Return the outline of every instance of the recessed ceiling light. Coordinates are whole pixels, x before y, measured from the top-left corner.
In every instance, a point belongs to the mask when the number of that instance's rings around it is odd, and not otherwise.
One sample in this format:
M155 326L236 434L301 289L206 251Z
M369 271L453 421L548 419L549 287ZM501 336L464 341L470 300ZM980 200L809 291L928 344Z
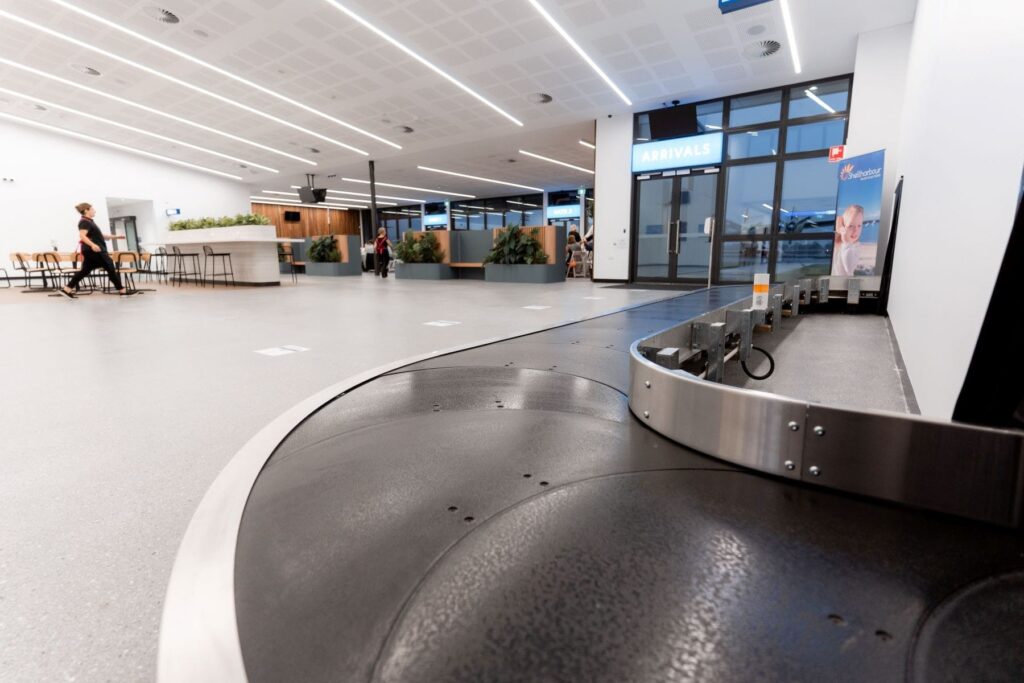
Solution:
M171 24L176 24L180 23L180 18L171 11L155 6L148 6L143 8L143 12L148 16L162 23Z
M87 75L94 76L100 76L101 72L94 68L89 66L78 64L71 64L72 68L78 71Z
M780 5L790 50L793 65L795 73L798 74L802 71L796 40L794 27L791 16L788 0L780 0Z
M139 109L215 134L277 154L307 164L317 166L316 162L225 132L198 123L166 112L77 83L5 58L0 57L0 63L61 83L65 85Z
M173 48L63 0L48 0L58 5L158 48L218 73L273 97L321 117L360 134L374 139L397 149L401 149L400 145L300 102L277 91L260 85L215 66L183 51ZM204 91L182 81L184 86L204 93L277 122L358 152L362 154L368 154L363 151L300 127L246 106L242 106L228 98ZM106 53L87 44L82 46L102 54ZM171 78L144 67L138 67L166 78ZM14 15L3 14L17 20ZM126 61L121 58L113 57L121 61ZM139 66L129 61L132 65Z
M33 105L41 111L45 111L48 107L68 112L89 119L158 139L226 159L240 163L244 169L247 164L275 173L280 172L275 169L183 141L101 117L35 97L0 87L0 91L15 96L36 101L41 104Z
M528 96L528 98L531 101L538 104L544 104L549 103L553 101L553 97L551 95L544 93L534 93Z
M555 20L540 4L537 0L527 0L563 38L606 83L627 105L631 106L632 102L611 80L604 72L560 25Z
M443 174L491 183L531 190L538 192L543 192L542 188L533 187L504 181L465 174L424 166L417 166L418 169Z
M581 139L582 140L578 140L579 144L586 147L590 149L596 149L595 145L589 142L585 141Z
M447 191L395 184L387 183L379 181L375 181L375 185L400 189L405 189L425 192L438 195L461 197L470 199L474 199L475 195ZM353 182L363 184L371 184L366 180L343 177L342 181Z
M520 149L518 153L551 163L574 169L583 172L593 175L596 173L592 170L547 157Z
M415 52L405 45L370 23L354 12L335 0L324 0L329 4L391 44L420 63L458 87L465 92L514 123L519 126L523 126L522 122L426 59Z
M242 180L242 177L167 157L150 152L102 139L54 126L0 112L0 118L5 118L17 122L53 131L61 134L126 151L170 163L237 180Z
M766 28L764 25L756 24L748 27L746 31L748 35L755 36L759 35L765 32Z

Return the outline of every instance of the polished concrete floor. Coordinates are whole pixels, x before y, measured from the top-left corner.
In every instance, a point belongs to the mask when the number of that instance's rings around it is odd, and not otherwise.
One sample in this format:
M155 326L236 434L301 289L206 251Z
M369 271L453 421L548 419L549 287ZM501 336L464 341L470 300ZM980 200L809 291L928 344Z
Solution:
M555 285L506 285L467 281L438 282L379 280L367 275L360 278L304 278L277 288L166 288L134 298L94 295L74 301L0 288L0 374L3 390L0 394L0 678L4 681L152 681L162 601L178 543L204 491L235 452L268 421L302 399L339 380L390 361L471 342L522 333L636 304L677 296L679 292L614 289L581 280ZM308 350L269 356L256 351L295 345ZM443 326L424 325L434 320L460 323Z

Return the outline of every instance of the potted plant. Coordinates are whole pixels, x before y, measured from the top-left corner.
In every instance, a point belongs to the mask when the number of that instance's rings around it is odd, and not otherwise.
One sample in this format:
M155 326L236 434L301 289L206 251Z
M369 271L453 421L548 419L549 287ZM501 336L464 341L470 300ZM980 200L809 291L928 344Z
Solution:
M534 228L527 232L523 231L518 225L512 225L506 229L496 232L492 249L484 259L485 281L498 282L543 283L563 281L565 277L565 267L559 262L549 263L549 257L538 239L538 229Z
M169 230L174 231L204 229L256 225L270 225L270 218L257 214L238 214L234 216L224 216L219 218L209 217L179 220L170 222L168 226Z
M306 274L314 276L338 276L343 274L343 265L335 236L329 235L314 239L309 248L307 254Z
M452 268L444 262L445 252L434 233L408 231L395 247L396 263L396 277L402 279L420 279L437 280L453 278Z

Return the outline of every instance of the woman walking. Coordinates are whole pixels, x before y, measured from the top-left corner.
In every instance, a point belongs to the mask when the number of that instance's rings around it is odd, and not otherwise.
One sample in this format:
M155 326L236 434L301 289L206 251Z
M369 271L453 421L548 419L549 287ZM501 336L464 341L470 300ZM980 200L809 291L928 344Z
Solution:
M390 258L389 249L392 245L386 233L385 228L378 228L378 233L374 243L375 251L375 273L383 278L387 278L389 259Z
M71 299L77 298L75 291L79 282L95 269L100 268L106 270L108 276L120 295L125 296L136 294L136 291L128 291L123 285L119 274L107 251L105 239L115 239L114 235L104 235L93 220L96 213L95 207L88 203L79 203L75 208L82 217L78 225L83 259L81 268L71 279L66 286L61 287L58 291L61 295Z

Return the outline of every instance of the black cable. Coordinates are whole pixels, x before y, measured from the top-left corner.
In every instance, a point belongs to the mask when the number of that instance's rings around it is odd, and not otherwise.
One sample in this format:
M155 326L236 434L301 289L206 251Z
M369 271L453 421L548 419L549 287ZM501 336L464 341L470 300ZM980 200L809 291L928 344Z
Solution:
M751 372L747 366L746 361L741 361L741 366L745 374L752 379L757 380L765 380L773 374L775 369L775 363L774 359L770 353L761 347L751 346L752 350L760 351L762 353L766 356L769 362L769 370L763 375L756 375Z

